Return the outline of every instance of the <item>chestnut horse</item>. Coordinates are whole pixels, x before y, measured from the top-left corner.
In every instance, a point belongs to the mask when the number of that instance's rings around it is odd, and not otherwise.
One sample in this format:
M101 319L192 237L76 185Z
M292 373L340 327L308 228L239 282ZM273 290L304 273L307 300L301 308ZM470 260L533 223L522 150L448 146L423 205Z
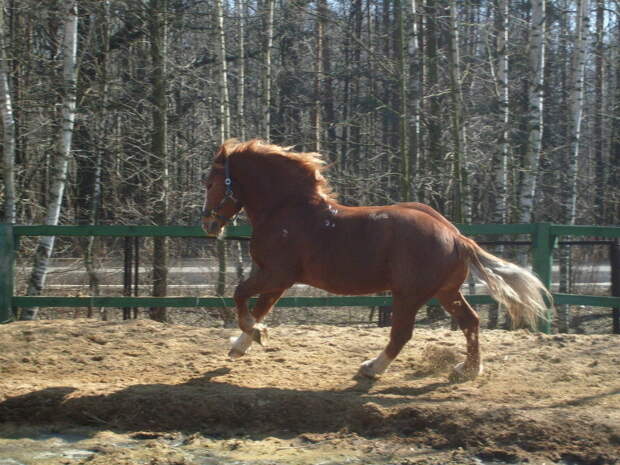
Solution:
M390 290L393 296L392 325L388 344L376 358L364 362L359 370L363 375L374 378L383 373L411 337L417 310L434 296L457 321L466 338L467 358L455 367L455 375L472 379L482 371L479 343L479 317L459 291L470 269L486 283L492 296L505 307L515 323L535 326L538 318L546 318L550 295L541 282L528 271L482 250L474 241L460 234L456 227L429 206L418 203L404 203L386 206L348 207L336 202L321 171L323 163L318 153L295 153L286 148L256 140L242 143L231 139L219 149L206 180L206 196L203 214L203 228L209 236L218 236L227 222L244 207L253 229L251 255L257 266L249 278L238 285L234 294L241 334L234 342L229 354L233 359L244 355L254 340L260 342L266 337L266 330L261 322L284 292L295 283L303 283L337 294L367 294ZM259 297L250 313L247 300L255 294Z

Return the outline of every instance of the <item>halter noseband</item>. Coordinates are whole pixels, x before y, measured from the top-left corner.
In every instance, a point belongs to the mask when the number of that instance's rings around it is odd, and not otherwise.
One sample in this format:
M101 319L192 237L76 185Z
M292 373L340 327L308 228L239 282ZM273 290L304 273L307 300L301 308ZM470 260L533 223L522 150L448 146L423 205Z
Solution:
M235 208L242 208L242 203L234 195L232 188L232 180L230 173L229 159L226 156L224 165L225 175L224 183L226 188L224 197L220 201L214 208L204 208L202 212L203 217L213 217L219 220L224 225L230 220L235 218L237 214L234 215L228 218L218 213L224 206L227 201L230 200L234 202Z

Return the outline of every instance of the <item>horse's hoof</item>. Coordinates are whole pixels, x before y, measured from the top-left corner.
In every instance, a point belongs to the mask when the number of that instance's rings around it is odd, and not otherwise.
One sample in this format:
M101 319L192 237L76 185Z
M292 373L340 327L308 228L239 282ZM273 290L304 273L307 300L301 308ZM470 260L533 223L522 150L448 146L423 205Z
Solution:
M228 356L229 358L234 360L239 358L246 354L245 353L245 352L235 348L233 348L229 350Z
M232 337L230 339L231 344L232 342L232 346L228 354L228 355L232 360L239 358L244 355L251 349L252 339L246 333L242 333L238 338Z
M359 374L367 378L372 379L376 379L380 376L379 375L375 370L373 367L374 358L366 361L362 363L359 369Z
M483 366L481 362L476 369L476 367L466 367L465 362L461 362L454 366L453 371L450 377L450 381L467 381L475 379L478 376L483 373Z
M268 339L268 334L267 327L261 324L256 324L253 330L252 335L252 340L258 343L262 346L266 346Z

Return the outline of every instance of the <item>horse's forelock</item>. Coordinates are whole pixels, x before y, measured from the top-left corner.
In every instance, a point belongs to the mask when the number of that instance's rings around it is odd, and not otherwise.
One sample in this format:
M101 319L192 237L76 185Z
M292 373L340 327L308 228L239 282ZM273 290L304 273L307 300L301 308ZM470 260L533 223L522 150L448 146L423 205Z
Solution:
M236 148L243 144L237 139L232 138L225 141L220 147L216 154L215 158L222 157L227 157L234 152Z

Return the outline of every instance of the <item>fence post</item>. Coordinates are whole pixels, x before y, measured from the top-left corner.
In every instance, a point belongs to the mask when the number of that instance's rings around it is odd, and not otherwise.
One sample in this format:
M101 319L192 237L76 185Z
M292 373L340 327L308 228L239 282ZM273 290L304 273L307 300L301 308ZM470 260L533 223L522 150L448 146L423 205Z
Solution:
M552 273L552 252L555 245L556 237L551 234L551 223L537 223L535 231L532 238L533 244L533 270L547 289L551 291ZM548 311L548 320L541 320L539 323L539 330L547 334L551 332L551 322L552 312Z
M8 323L14 319L12 304L12 300L14 289L14 275L15 253L15 241L13 231L13 226L9 224L0 224L0 323Z

